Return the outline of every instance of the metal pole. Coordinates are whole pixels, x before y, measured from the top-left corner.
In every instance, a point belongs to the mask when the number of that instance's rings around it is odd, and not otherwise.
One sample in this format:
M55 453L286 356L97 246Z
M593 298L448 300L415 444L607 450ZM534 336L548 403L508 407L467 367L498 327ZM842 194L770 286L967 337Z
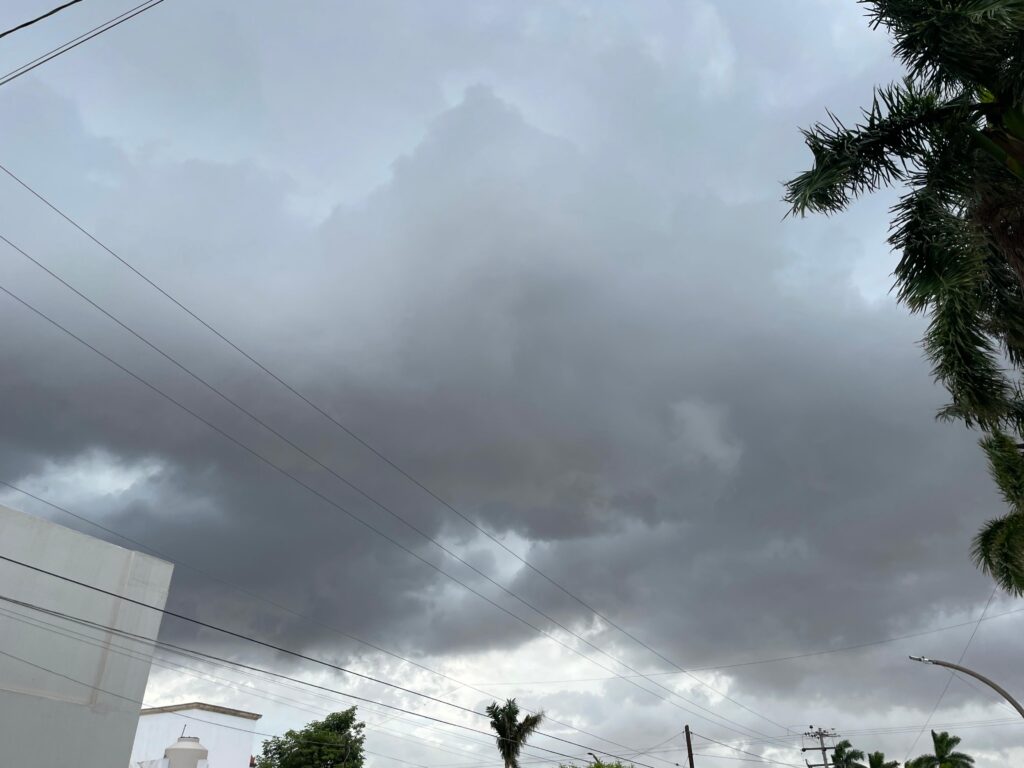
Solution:
M980 674L972 670L955 663L930 659L925 657L915 656L910 656L910 659L924 663L945 667L954 670L962 672L984 683L993 689L1009 702L1020 715L1024 718L1024 707L1018 702L1004 689L995 682Z
M688 724L685 727L685 737L688 760L689 768L694 768L694 758L692 748L690 728Z

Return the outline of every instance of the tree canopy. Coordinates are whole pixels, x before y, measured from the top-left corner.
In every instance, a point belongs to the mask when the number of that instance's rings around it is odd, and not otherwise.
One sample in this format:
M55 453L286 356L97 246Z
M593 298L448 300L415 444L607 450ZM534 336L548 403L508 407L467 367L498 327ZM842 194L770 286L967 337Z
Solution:
M860 761L864 759L864 751L853 748L851 742L847 740L843 740L836 745L833 752L832 761L835 768L866 768L866 766Z
M946 732L938 733L931 730L931 735L933 742L933 753L920 756L907 763L907 768L971 768L974 764L974 759L966 754L956 751L961 739Z
M261 753L256 760L256 768L360 768L363 764L364 723L356 721L356 707L333 713L321 720L311 722L300 731L290 730L281 737L275 737L264 742Z
M506 768L519 768L518 760L520 753L528 738L538 729L544 718L543 712L527 715L519 719L520 709L515 699L511 698L501 705L493 701L485 710L490 719L490 725L496 734L496 745Z
M899 254L894 286L900 301L913 312L927 314L929 321L923 344L937 380L946 387L951 399L938 415L984 431L982 442L992 474L1009 506L1009 513L986 524L975 540L971 556L1005 589L1024 595L1024 460L1017 446L1024 438L1024 395L1021 384L1024 367L1024 51L1024 0L860 0L868 7L871 24L891 34L896 58L907 68L903 81L878 87L858 123L849 126L834 115L802 132L814 160L811 168L787 183L785 199L795 215L844 211L856 197L894 184L905 190L892 212L890 243Z

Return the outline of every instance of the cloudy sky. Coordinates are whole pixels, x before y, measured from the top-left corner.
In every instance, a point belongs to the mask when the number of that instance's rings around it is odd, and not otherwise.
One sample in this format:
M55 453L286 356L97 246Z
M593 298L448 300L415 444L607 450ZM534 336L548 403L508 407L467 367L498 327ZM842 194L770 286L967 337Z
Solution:
M0 296L1 478L179 560L169 607L475 709L506 695L552 716L548 732L618 754L660 746L638 759L656 768L680 761L681 727L782 763L803 765L798 734L813 723L844 731L857 745L903 761L925 721L950 725L983 768L1024 761L1014 714L987 692L954 679L936 710L948 674L906 661L909 652L956 660L977 627L965 661L1024 692L1015 601L998 595L976 626L993 588L968 562L969 536L1001 508L971 434L932 419L943 400L916 343L923 327L891 298L884 194L835 219L785 220L780 183L809 163L797 129L833 110L851 121L875 84L898 76L884 34L872 31L854 0L369 3L172 0L0 89L0 161L195 313L436 494L427 494L196 322L1 173L0 233L272 429L260 424L88 305L11 248L0 249L0 283L270 462L264 463L5 296ZM200 699L265 713L259 730L275 733L347 705L344 700L199 665L200 677L157 666L147 696L153 705ZM486 737L362 707L372 751L431 767L499 764ZM235 644L166 619L164 638L481 729L486 722L436 703ZM0 43L4 73L126 9L113 0L91 0ZM8 488L0 502L77 527L82 524ZM754 758L698 738L702 767ZM4 28L51 7L42 0L3 3ZM911 634L916 638L839 652L775 660ZM538 737L536 744L584 758L585 750ZM374 754L373 768L402 764Z

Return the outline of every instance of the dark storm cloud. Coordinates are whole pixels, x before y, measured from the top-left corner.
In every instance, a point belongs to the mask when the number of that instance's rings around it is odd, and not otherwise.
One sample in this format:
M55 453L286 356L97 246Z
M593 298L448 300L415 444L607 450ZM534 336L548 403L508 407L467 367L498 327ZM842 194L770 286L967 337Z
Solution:
M169 85L166 105L106 110L68 95L68 84L25 80L0 94L3 158L93 228L102 238L435 490L589 603L681 665L702 666L856 643L970 618L990 589L966 559L969 536L1000 508L971 435L931 419L942 400L914 343L922 329L888 298L862 295L859 275L882 281L888 266L876 202L834 221L783 221L776 180L806 163L794 127L827 103L854 106L889 69L880 50L849 41L851 22L811 3L759 51L749 41L763 22L692 3L683 9L591 18L578 6L471 14L436 32L450 47L410 34L408 57L371 56L373 82L359 78L317 103L299 143L282 116L288 104L327 93L319 70L296 93L234 61L216 75L235 106L214 109L209 95ZM300 647L347 659L367 651L324 628L324 623L402 652L455 661L470 653L520 649L535 633L378 537L5 300L0 387L5 394L0 477L59 493L69 506L323 623L307 623L181 569L172 594L173 605ZM243 362L4 181L4 232L332 468L543 610L645 670L665 666L531 573ZM5 251L3 281L293 474L421 556L532 623L547 623L263 430ZM922 722L943 682L904 663L902 646L742 669L714 681L787 724L807 719L808 706L843 723ZM645 719L658 700L617 680L590 692L537 694L545 708L641 742L659 735ZM1012 671L1013 618L987 623L978 640L991 671ZM784 49L821 27L832 36L807 44L823 63L802 86ZM87 458L135 482L84 482L76 492L61 481ZM281 43L247 30L235 44L242 63L259 61ZM915 650L956 656L967 638L962 630L923 638ZM323 221L302 207L312 187L345 199ZM124 87L154 89L163 79L160 46L154 67L131 72ZM155 125L193 112L209 122L158 137ZM267 113L269 135L293 137L281 146L236 120ZM98 56L97 69L113 79L109 58L153 39L141 36ZM360 50L404 13L382 9ZM309 55L336 63L335 49L314 36ZM956 689L949 702L981 705L978 691ZM698 689L687 694L706 706L722 703ZM184 81L222 61L197 61ZM613 701L636 707L616 720ZM899 693L876 704L887 683Z

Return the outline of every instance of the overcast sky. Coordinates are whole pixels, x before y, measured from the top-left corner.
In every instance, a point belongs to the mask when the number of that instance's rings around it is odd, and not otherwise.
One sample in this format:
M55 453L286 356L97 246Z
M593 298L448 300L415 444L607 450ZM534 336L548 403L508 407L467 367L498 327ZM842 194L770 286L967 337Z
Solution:
M203 570L177 569L168 606L476 709L503 695L555 717L549 732L619 754L661 743L676 750L637 758L657 768L679 761L682 726L775 760L803 765L797 734L813 723L847 732L856 745L902 761L949 679L944 671L907 662L908 652L958 659L993 589L968 561L970 535L1001 509L972 434L932 419L943 399L916 344L923 327L888 295L894 261L885 242L890 193L832 219L786 220L780 183L810 162L797 130L832 110L851 121L875 84L898 76L885 35L871 30L854 0L574 2L302 2L172 0L0 89L0 160L182 303L572 595L557 589L265 375L1 173L0 232L303 450L303 455L125 332L11 249L0 249L0 283L294 476L287 478L6 297L0 297L1 478ZM264 713L259 730L275 733L347 705L217 669L218 682L154 667L149 704L199 699ZM985 691L954 679L931 722L950 725L983 768L1024 762L1014 714ZM426 766L499 764L488 740L364 709L371 750ZM483 729L486 722L437 704L232 644L166 620L163 637ZM0 69L5 72L124 10L115 0L91 0L0 42ZM1024 693L1019 613L982 622L965 660ZM616 679L623 673L714 667L838 648L956 625L952 628L858 650L697 672L644 678ZM53 2L14 0L0 10L2 28L49 9ZM82 528L46 506L7 489L0 502ZM339 630L450 676L445 680L338 634ZM698 739L700 754L746 757ZM583 750L538 737L536 744L583 757ZM990 617L1021 607L997 595ZM476 568L445 555L426 535ZM374 755L373 768L400 765ZM700 766L735 763L705 756Z

